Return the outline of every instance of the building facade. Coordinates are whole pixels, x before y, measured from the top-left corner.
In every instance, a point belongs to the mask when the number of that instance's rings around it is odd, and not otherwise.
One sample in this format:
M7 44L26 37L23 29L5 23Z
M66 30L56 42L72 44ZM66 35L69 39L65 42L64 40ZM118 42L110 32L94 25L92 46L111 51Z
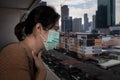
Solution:
M47 2L43 1L40 1L38 5L39 6L47 6Z
M95 27L96 15L93 15L92 18L92 22L93 22L92 26L92 30L93 30L97 27Z
M66 19L67 20L69 16L69 10L68 5L65 5L61 6L61 31L65 32Z
M73 32L67 33L70 34L66 37L64 37L65 33L61 32L63 33L60 35L60 43L62 48L64 48L69 51L73 51L78 53L79 54L84 54L82 55L91 54L98 54L102 53L102 39L100 38L100 34L95 34L87 33Z
M85 32L89 30L89 23L88 14L86 12L84 15L84 30Z
M82 19L83 18L74 18L73 21L72 32L83 32Z
M64 31L67 32L72 32L72 17L66 17L63 21L63 23L65 27Z
M111 26L115 25L115 1L117 0L98 0L97 3L98 7L97 5L96 18L96 28L99 28L97 29L102 28L109 28L109 26Z

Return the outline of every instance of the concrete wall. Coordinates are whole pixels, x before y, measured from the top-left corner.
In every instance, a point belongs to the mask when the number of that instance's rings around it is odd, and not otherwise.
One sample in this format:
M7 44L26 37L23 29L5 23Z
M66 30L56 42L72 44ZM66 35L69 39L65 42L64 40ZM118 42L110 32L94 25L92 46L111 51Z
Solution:
M14 29L15 25L19 22L21 17L23 14L24 13L20 10L12 9L6 9L0 8L0 49L4 46L9 43L18 41L15 35L14 34Z

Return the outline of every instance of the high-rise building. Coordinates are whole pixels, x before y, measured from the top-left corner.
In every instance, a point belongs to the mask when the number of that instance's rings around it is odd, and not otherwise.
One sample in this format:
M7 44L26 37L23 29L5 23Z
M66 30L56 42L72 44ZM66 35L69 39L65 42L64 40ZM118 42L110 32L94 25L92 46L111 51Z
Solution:
M69 10L68 5L63 5L61 8L61 19L63 19L69 16Z
M94 14L92 17L92 30L95 29L95 25L96 17Z
M65 29L66 25L65 27L66 24L66 20L68 19L69 15L69 10L68 5L65 5L61 6L61 29L64 33Z
M72 17L66 17L63 22L64 22L65 30L65 32L72 32Z
M44 1L40 1L39 4L39 6L46 6L47 4L48 3Z
M83 32L82 19L83 18L74 18L73 21L72 31L75 32Z
M84 15L84 31L88 31L89 29L89 25L88 14L86 12Z
M109 28L109 26L111 26L115 25L115 0L99 0L97 1L98 7L97 6L98 10L96 12L96 28L99 28L97 29L102 28Z

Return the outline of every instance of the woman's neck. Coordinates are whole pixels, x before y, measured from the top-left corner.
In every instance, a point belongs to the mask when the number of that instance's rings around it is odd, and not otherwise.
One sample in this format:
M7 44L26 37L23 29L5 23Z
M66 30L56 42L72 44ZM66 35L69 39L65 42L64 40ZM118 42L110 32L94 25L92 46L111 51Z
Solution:
M25 40L22 41L23 44L29 49L31 50L29 51L33 51L36 55L41 51L42 47L42 43L40 41L38 44L38 42L33 35L30 35L26 37Z

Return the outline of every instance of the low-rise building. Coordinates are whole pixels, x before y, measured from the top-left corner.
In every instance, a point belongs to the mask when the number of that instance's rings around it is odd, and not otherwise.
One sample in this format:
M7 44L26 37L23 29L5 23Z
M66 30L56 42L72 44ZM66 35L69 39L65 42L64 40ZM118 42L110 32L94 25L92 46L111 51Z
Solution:
M67 50L76 52L82 54L98 54L102 53L102 37L101 39L100 34L85 33L75 32L69 32L69 33L66 37L64 32L61 32L60 39L60 43L62 48L65 48Z

